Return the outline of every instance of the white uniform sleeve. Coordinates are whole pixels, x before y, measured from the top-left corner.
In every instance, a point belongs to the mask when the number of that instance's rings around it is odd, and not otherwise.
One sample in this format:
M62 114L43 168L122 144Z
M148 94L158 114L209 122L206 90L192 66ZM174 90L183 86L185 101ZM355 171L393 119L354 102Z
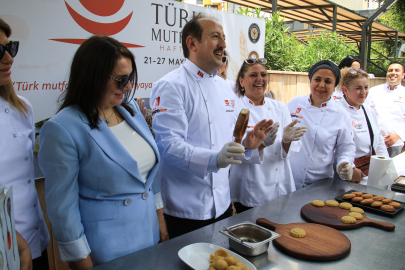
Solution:
M397 133L397 134L401 139L405 141L405 125L404 128L400 129Z
M185 109L185 102L187 102L187 98L181 90L175 87L170 83L166 81L159 81L152 86L152 93L150 101L151 108L155 108L154 103L158 96L160 101L154 112L153 118L153 130L156 136L155 140L162 158L167 163L182 169L195 175L203 179L206 174L210 158L212 153L217 151L200 147L196 147L186 142L188 127L188 121Z
M378 139L378 143L377 146L375 150L376 154L382 156L389 157L389 156L385 142L381 134L380 132L377 137L375 133L374 136L374 140Z
M349 116L345 116L345 119L343 120L342 127L338 132L336 146L335 156L337 163L336 171L338 171L337 168L342 162L348 162L353 168L354 164L354 160L356 151L356 147L354 141L353 127L349 124L351 123Z

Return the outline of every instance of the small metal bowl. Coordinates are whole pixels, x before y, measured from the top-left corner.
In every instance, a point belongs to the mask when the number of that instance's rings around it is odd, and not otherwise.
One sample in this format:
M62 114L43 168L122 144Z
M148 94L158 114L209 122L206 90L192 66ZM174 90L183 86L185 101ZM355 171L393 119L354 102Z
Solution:
M257 256L267 251L270 241L280 236L279 234L262 227L253 223L247 221L227 228L227 231L219 231L223 234L229 237L229 243L231 248L244 255L249 256Z

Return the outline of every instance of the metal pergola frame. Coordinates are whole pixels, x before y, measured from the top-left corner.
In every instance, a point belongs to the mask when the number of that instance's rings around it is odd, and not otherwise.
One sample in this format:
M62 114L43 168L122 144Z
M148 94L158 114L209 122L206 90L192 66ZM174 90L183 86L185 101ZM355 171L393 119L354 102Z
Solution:
M405 33L399 31L383 24L375 20L387 9L398 0L389 0L369 18L366 17L354 11L327 0L225 0L228 2L251 8L261 8L262 11L272 13L279 11L281 15L287 19L304 23L335 32L347 38L348 42L360 44L360 52L363 69L367 67L367 62L371 49L371 42L387 40L393 40L395 43L395 48L397 48L399 39L405 40ZM311 35L317 35L312 33L298 33L292 32L300 39L304 41Z

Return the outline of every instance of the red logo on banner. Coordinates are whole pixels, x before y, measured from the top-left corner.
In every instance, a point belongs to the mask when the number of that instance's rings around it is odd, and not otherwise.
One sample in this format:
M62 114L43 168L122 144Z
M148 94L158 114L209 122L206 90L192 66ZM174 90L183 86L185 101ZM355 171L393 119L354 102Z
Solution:
M204 75L202 75L204 74L200 71L199 70L197 74L198 74L202 79Z
M122 31L128 24L131 19L133 12L132 12L126 17L119 21L111 23L101 23L90 20L77 13L69 4L65 1L66 6L71 16L75 21L78 25L88 32L98 35L104 35L109 36L114 35ZM101 0L97 1L87 0L79 0L80 2L87 10L96 15L105 17L110 16L118 12L122 7L125 1L126 0ZM50 40L67 43L76 44L81 44L87 39L50 39ZM141 47L145 46L127 43L121 43L128 48Z

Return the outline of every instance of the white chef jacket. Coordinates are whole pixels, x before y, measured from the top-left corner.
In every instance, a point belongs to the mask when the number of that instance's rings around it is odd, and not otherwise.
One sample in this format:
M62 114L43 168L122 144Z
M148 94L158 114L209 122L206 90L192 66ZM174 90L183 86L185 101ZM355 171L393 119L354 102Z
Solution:
M345 98L342 98L338 104L349 113L352 121L351 123L353 128L356 147L356 153L355 158L372 155L371 142L370 135L366 118L363 109L361 108L358 110L354 107L348 104ZM388 152L386 147L378 125L378 119L376 114L374 110L367 104L363 104L364 109L365 109L372 128L373 136L374 134L373 145L374 149L377 155L384 156L388 157Z
M343 97L343 95L342 91L338 90L334 89L336 90L332 93L332 99L336 101L340 101Z
M16 229L28 243L31 251L32 258L34 259L41 256L41 252L46 248L50 240L48 231L43 216L37 195L35 184L33 160L33 152L35 144L34 118L31 104L24 98L19 96L29 107L29 111L27 118L10 105L7 101L0 97L0 150L2 154L0 156L0 186L5 186L6 190L11 184L13 188L14 214L15 219Z
M322 103L320 108L313 106L309 95L306 96L299 96L290 100L287 105L293 120L298 119L296 126L307 126L307 131L301 138L302 144L301 151L296 155L290 158L291 167L297 190L301 188L322 179L333 177L334 174L333 165L335 157L338 165L346 160L352 166L354 166L355 147L353 131L350 118L347 112L340 107L332 98L328 102Z
M231 198L233 202L239 202L248 207L255 207L292 192L296 190L289 160L289 158L295 155L300 151L301 145L301 141L295 141L291 143L288 154L285 152L282 146L282 137L285 126L291 123L291 119L287 106L280 102L266 97L264 100L264 104L256 107L253 102L245 96L236 100L235 105L235 112L245 108L250 110L249 122L247 131L252 130L256 124L263 119L271 119L275 122L279 122L280 126L274 144L267 147L263 150L263 164L253 164L248 160L243 160L243 165L231 165L230 174ZM239 116L235 113L235 117Z
M159 172L161 191L164 204L164 213L177 217L198 220L205 220L218 217L226 211L231 203L228 177L229 167L221 169L216 168L218 154L226 142L232 141L234 125L234 102L235 96L226 81L217 77L215 72L210 76L186 58L185 63L175 70L167 74L153 85L151 94L150 105L152 109L155 138L161 157ZM249 153L259 156L257 149Z
M397 134L401 137L393 146L403 146L405 138L405 87L400 84L393 89L395 90L390 90L390 86L386 83L371 88L367 97L366 102L377 112L380 131L383 136L389 134Z

